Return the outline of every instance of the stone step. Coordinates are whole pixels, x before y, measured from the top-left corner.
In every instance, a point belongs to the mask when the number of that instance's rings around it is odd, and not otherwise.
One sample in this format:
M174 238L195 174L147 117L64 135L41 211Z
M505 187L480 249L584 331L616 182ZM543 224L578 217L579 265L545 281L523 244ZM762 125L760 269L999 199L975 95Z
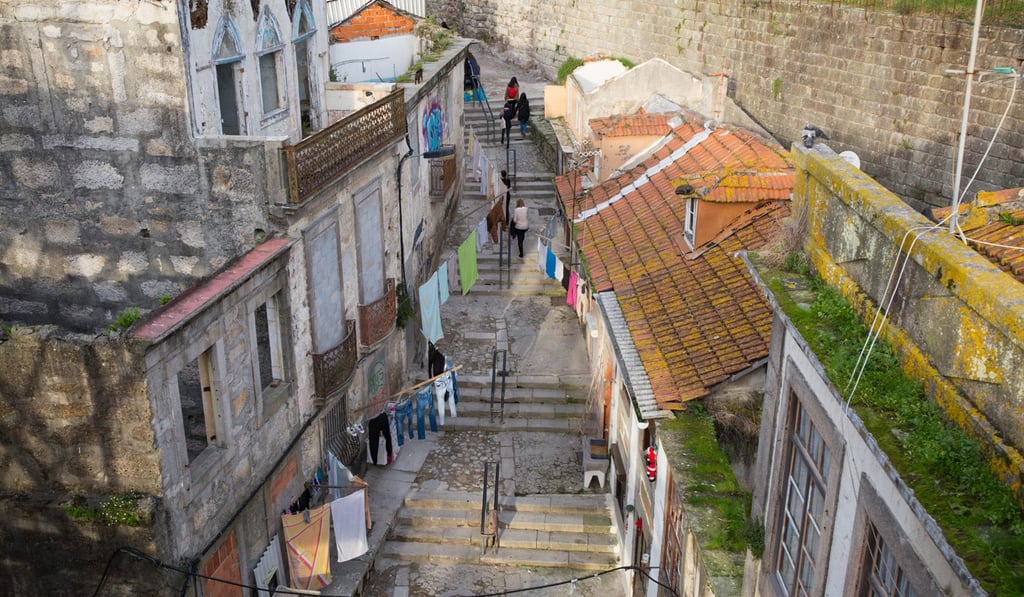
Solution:
M529 550L509 548L491 549L485 554L481 555L481 548L477 546L444 545L444 549L438 549L438 544L431 543L401 542L388 541L383 545L382 553L386 556L406 560L425 561L439 563L453 563L562 568L581 570L603 570L616 566L619 558L614 554L563 551L559 550Z
M498 513L499 524L502 529L529 530L548 532L591 533L611 534L614 529L608 512L592 513L559 513L504 511ZM479 530L480 518L479 501L474 508L411 508L404 505L398 512L395 524L434 529L443 528L469 527Z
M585 420L583 416L553 419L537 418L523 418L513 417L507 414L502 418L497 406L493 418L488 414L481 416L460 416L455 418L447 417L445 423L441 428L448 431L480 431L499 432L506 431L525 432L578 433L582 427Z
M516 375L508 377L506 383L509 387L540 390L548 390L552 392L534 392L531 396L532 400L542 399L547 396L555 400L565 396L567 392L579 390L587 391L590 381L589 375L580 375ZM462 387L482 386L491 387L491 374L464 373L459 372L458 377L461 391Z
M583 513L594 514L603 513L607 515L611 507L609 501L611 497L607 494L583 494L575 495L553 494L534 494L521 496L500 496L499 501L500 508L505 511L555 513ZM449 490L431 490L429 491L417 491L405 497L404 504L412 507L433 508L464 508L479 512L481 495L476 492Z
M506 380L505 395L505 404L518 404L531 406L560 407L585 403L587 394L587 388L563 389L559 388L549 389L516 387L511 381ZM459 375L459 386L460 402L490 402L490 375L487 376L485 384L478 385L467 382L464 375ZM498 376L496 382L497 387L496 393L500 391L502 377Z
M502 529L500 533L500 547L504 549L557 550L575 552L604 553L613 555L617 553L617 546L612 535L600 533L553 532L515 529ZM391 530L390 540L407 542L443 544L445 549L451 546L480 546L481 536L478 523L477 527L463 527L440 529L400 525Z
M516 417L542 419L561 419L573 417L578 418L582 416L585 403L563 404L512 402L506 397L504 409L506 418L511 417ZM458 418L467 417L489 417L491 408L489 394L485 400L482 396L475 399L468 396L463 397L460 389L460 401L457 406L458 412ZM494 407L498 409L498 398Z

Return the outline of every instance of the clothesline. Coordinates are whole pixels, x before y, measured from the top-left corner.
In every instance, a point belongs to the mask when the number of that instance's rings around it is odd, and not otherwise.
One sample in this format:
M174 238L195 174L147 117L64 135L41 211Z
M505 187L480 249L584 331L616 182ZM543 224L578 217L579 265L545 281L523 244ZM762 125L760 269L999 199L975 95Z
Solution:
M446 375L447 373L460 370L464 365L457 365L439 374L425 380L417 383L391 395L390 398L397 398L426 385Z

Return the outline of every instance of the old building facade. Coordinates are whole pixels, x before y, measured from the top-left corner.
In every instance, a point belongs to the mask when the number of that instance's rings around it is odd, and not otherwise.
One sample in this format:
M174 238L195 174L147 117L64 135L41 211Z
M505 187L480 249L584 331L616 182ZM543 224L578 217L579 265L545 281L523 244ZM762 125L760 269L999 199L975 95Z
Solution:
M454 139L461 139L461 61L465 43L447 45L416 84L348 85L329 81L329 26L323 2L165 2L134 4L101 1L0 7L5 73L0 187L3 220L22 223L1 233L4 336L0 351L13 366L3 376L3 407L18 416L2 427L5 500L23 521L4 530L5 555L0 585L14 593L65 589L91 593L100 583L109 594L238 594L229 584L192 579L190 572L257 585L254 569L279 542L280 512L302 496L308 482L324 464L328 446L402 383L415 336L399 327L398 298L433 263L459 194ZM106 526L91 523L125 495L140 520ZM67 554L68 568L55 574L34 564L41 548ZM131 556L149 553L160 565Z

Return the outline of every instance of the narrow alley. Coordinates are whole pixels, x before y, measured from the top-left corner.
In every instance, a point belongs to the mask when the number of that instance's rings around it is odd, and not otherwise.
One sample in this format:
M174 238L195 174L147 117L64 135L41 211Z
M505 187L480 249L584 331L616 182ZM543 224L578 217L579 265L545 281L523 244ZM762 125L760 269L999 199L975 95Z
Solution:
M440 432L425 442L408 441L394 469L369 470L371 507L381 512L395 511L393 522L378 517L371 538L373 565L359 592L371 596L466 596L508 593L549 596L622 594L625 572L598 573L619 567L607 483L584 490L580 444L585 428L590 375L584 333L560 283L546 276L537 266L537 236L558 210L552 182L553 172L533 140L551 130L543 120L543 81L540 74L518 71L479 45L473 47L494 119L499 114L506 83L515 75L531 103L533 117L529 133L522 137L515 122L508 151L499 139L501 120L493 121L489 136L486 109L478 102L466 103L466 135L472 127L489 159L513 176L512 207L521 198L528 208L530 225L523 259L513 247L510 271L502 275L499 246L487 240L478 253L479 279L466 296L455 290L441 308L444 336L437 346L460 369L458 418L448 418ZM462 199L446 244L446 253L455 251L487 213L495 199L479 194L479 179L467 164ZM499 547L481 551L481 505L486 463L500 465L499 502ZM500 404L502 379L505 384L505 405L492 407L492 364L496 362L495 400ZM553 226L557 243L563 243L560 226ZM376 505L384 498L392 503L380 509Z

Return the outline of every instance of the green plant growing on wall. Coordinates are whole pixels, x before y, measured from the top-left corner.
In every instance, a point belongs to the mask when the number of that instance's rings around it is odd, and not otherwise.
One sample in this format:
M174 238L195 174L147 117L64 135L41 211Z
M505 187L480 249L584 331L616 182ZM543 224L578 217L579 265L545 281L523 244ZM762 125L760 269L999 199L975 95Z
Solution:
M128 330L140 317L141 315L140 309L136 307L126 307L118 316L115 321L108 326L109 331L115 332Z
M168 293L164 293L159 299L159 303L161 306L165 305L171 301L173 297Z
M631 69L635 67L635 62L627 58L616 56L610 56L609 59L618 61L625 67L628 69Z
M400 285L397 291L397 304L396 323L397 327L404 329L409 320L415 313L415 305L412 297L404 287L404 285Z
M557 72L557 83L561 85L564 84L569 75L579 67L583 65L584 63L583 59L569 55L561 64Z
M779 101L781 97L781 94L783 82L781 78L777 78L773 80L772 87L772 95L774 101Z
M1015 216L1010 212L999 212L999 218L1002 223L1012 226L1019 226L1024 224L1024 218L1019 218Z
M909 137L905 137L900 141L900 146L905 150L909 151L914 149L913 143Z
M65 513L72 519L79 522L108 526L128 526L133 527L140 526L142 522L142 517L139 511L138 504L142 496L136 492L112 497L101 504L98 508L88 505L86 498L79 495L74 496L64 508Z

